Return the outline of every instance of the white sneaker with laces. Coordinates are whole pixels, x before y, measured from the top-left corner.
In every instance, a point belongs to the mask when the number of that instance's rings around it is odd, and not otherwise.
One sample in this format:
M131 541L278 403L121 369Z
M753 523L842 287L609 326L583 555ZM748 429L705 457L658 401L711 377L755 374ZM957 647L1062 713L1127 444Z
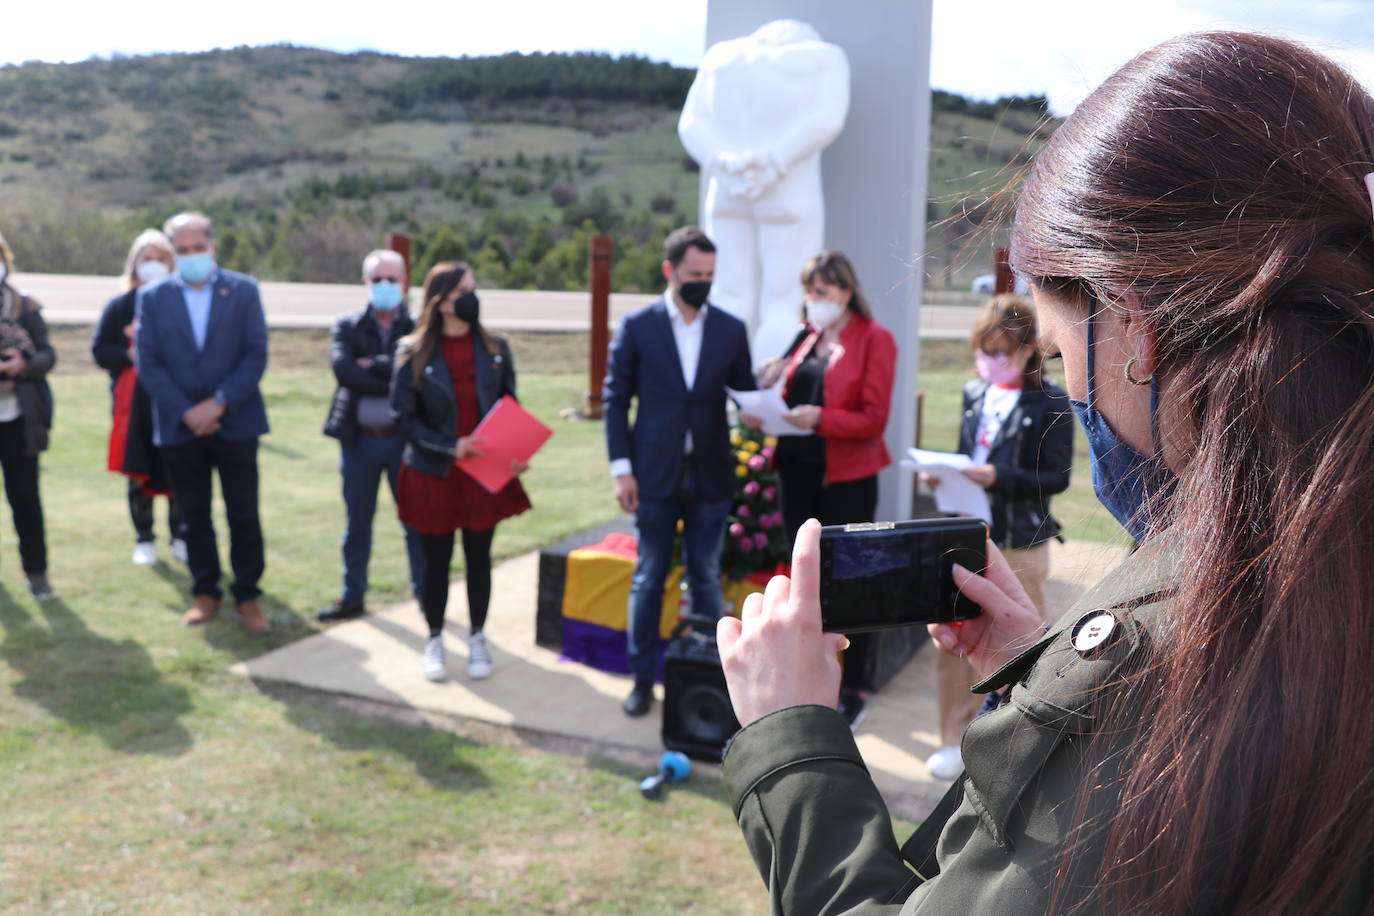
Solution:
M155 543L150 541L138 542L132 552L131 561L136 566L143 567L154 566L157 562L157 556Z
M484 633L478 632L473 634L469 637L468 644L469 655L468 662L468 675L470 679L477 680L487 678L492 673L493 663L486 644Z
M940 749L928 757L925 763L930 773L937 778L947 780L955 780L963 770L963 764L960 748L956 746L947 746Z
M447 678L448 674L443 645L442 636L433 636L428 639L424 651L422 665L422 674L431 681L441 681Z
M188 562L188 551L186 543L184 539L176 538L171 541L170 546L170 551L173 558L184 565Z

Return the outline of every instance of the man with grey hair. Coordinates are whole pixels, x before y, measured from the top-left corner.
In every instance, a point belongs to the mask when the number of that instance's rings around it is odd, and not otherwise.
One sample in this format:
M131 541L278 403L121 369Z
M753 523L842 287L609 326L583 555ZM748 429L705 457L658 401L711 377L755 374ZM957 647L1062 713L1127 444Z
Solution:
M213 475L218 474L229 530L233 582L231 588L240 622L252 633L267 633L271 627L259 604L259 582L265 563L258 505L258 439L268 431L267 413L258 385L267 363L268 333L257 284L252 278L216 266L212 222L201 213L181 213L168 220L164 228L175 249L177 273L140 289L137 298L136 360L140 379L153 401L155 444L161 449L170 482L182 509L194 605L181 618L186 625L203 624L217 614L221 599L221 567L212 516Z
M416 327L406 305L408 277L404 258L394 250L380 249L370 252L363 261L362 278L368 304L335 320L331 336L330 361L337 384L323 433L339 440L341 449L340 471L347 526L342 540L343 582L341 595L315 615L322 622L333 622L364 614L373 525L380 478L385 473L394 501L404 442L391 418L389 392L395 350L399 340ZM414 530L402 523L409 561L412 595L417 589L423 562L419 539Z

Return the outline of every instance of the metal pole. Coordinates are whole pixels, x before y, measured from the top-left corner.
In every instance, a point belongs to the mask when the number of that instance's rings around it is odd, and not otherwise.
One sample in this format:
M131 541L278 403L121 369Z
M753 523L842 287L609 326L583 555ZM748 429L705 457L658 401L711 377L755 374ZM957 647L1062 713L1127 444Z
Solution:
M1014 275L1009 263L1009 250L1005 248L998 248L995 253L996 265L995 294L1014 293Z
M609 341L609 302L613 244L610 236L593 236L589 243L591 308L590 325L590 373L585 415L589 419L600 419L603 414L601 391L606 372Z

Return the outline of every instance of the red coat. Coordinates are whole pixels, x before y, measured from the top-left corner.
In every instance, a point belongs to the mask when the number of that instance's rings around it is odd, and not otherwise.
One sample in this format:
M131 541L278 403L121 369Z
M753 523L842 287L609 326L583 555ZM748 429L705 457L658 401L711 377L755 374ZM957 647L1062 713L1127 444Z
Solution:
M831 484L852 481L872 476L892 462L883 437L889 414L896 361L896 345L892 334L882 325L854 314L841 332L838 347L832 356L824 375L824 399L816 432L826 441L826 483ZM819 339L820 332L814 330L796 349L789 363L786 385L790 385L792 370Z

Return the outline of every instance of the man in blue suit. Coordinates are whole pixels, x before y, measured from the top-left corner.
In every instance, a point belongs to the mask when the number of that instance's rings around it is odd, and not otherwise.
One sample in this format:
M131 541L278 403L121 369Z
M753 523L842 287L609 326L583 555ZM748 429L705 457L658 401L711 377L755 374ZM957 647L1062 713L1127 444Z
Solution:
M623 319L612 344L603 394L606 432L616 497L623 511L635 513L639 553L629 597L628 655L635 686L623 704L625 714L639 717L650 709L659 663L659 627L665 579L670 569L678 523L682 522L683 554L694 614L715 618L721 615L720 552L735 485L734 463L727 424L725 387L751 391L755 386L745 325L733 315L707 304L716 258L714 244L696 227L682 227L667 236L662 270L669 287L661 299ZM629 425L630 400L639 400L634 425Z
M267 328L256 282L249 277L216 267L212 222L200 213L182 213L169 219L164 228L176 251L177 274L140 290L137 299L136 357L139 376L153 402L155 443L160 447L172 487L182 508L194 604L181 618L187 626L206 622L219 610L221 567L211 514L213 473L218 472L228 522L233 583L231 588L240 622L253 633L266 633L271 627L259 604L259 580L264 569L264 549L258 510L257 439L268 431L266 410L258 385L267 362Z

